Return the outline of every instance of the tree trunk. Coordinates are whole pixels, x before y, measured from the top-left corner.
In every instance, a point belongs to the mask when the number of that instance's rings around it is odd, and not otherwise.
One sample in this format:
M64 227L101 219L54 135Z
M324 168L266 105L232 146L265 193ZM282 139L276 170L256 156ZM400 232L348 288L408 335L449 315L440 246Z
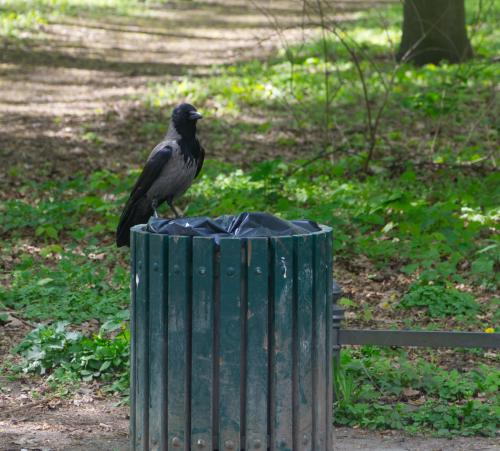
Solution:
M464 0L404 0L404 10L403 33L399 51L397 55L397 60L410 61L417 65L423 65L429 63L437 64L443 60L453 63L458 63L472 57L472 49L467 34L465 23L465 11Z

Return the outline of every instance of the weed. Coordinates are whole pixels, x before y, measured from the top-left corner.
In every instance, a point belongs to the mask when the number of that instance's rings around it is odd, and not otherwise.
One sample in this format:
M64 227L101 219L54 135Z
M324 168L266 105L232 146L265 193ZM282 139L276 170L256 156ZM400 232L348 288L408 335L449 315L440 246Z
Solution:
M412 432L430 432L439 436L449 437L455 435L476 435L495 436L496 430L500 371L481 365L475 370L463 373L456 370L446 371L424 360L409 361L405 352L373 352L366 348L359 350L344 350L342 354L342 363L335 377L336 392L339 398L335 407L335 420L337 424L364 427L375 429L402 429Z
M108 322L103 324L99 333L92 337L85 337L80 333L69 330L66 322L60 322L50 326L40 326L28 334L25 338L13 351L24 357L22 363L13 368L24 373L49 374L49 381L56 382L65 382L77 380L90 381L96 379L108 382L112 382L111 389L122 392L128 389L129 348L130 337L128 330L117 322ZM110 332L117 332L113 337L109 336Z
M412 285L408 293L401 299L400 306L404 308L410 308L414 307L421 308L425 308L428 314L432 317L460 316L467 317L477 313L479 306L474 299L472 295L464 293L452 288L447 288L441 285Z
M113 253L106 254L106 249L100 248L99 260L95 260L95 254L80 255L70 252L60 253L60 258L55 264L47 265L43 260L39 261L29 256L25 256L12 275L11 286L7 289L0 287L0 301L6 305L22 312L23 316L30 319L45 320L66 320L74 323L92 319L106 320L119 312L128 305L128 294L127 290L128 272L121 266L116 264Z

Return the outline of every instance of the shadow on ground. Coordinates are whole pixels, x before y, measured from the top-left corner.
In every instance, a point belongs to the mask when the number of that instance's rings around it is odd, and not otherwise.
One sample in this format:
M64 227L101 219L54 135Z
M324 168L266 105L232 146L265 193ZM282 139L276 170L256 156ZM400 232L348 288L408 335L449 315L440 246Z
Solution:
M286 0L274 2L248 2L240 0L194 2L169 2L162 6L143 6L127 16L107 7L99 10L82 9L76 14L59 18L38 30L24 33L20 39L0 41L0 162L0 180L4 180L15 174L30 178L66 175L82 170L88 171L103 167L119 170L124 165L140 161L129 155L140 155L151 148L160 137L145 139L134 132L139 125L149 119L150 112L145 111L138 100L152 82L175 83L180 75L203 76L212 65L233 63L267 55L279 46L283 39L302 39L307 26L303 24L300 2ZM352 12L381 2L345 0L335 4L336 11L347 21ZM99 133L99 142L83 139L89 128ZM276 31L275 21L279 22L282 33ZM222 156L217 148L211 157ZM269 156L266 149L261 157ZM230 160L234 161L237 156L232 154Z

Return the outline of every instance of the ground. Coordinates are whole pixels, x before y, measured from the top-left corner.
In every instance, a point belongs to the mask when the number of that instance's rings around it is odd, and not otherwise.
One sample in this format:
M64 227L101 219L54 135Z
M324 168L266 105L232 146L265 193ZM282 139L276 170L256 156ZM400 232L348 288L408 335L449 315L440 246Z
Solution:
M49 403L18 410L12 414L15 420L5 420L4 414L0 418L0 450L17 450L22 449L50 451L54 450L81 451L124 451L128 449L128 413L126 407L115 407L113 400L105 399L95 399L84 392L75 394L71 401ZM438 439L419 437L410 437L395 431L384 433L348 428L335 428L335 450L340 451L362 450L395 451L443 451L451 449L458 451L487 450L491 451L500 449L495 439L475 438ZM6 434L1 430L6 429Z
M162 8L147 9L147 13L101 20L97 17L66 18L43 25L43 38L36 39L27 32L20 40L0 42L0 160L0 182L4 187L0 197L15 197L18 187L10 176L19 166L34 179L51 177L100 168L121 169L137 163L156 138L130 133L131 127L149 113L143 111L137 98L152 83L168 80L175 84L177 75L189 71L193 77L202 77L210 65L240 61L265 55L277 47L282 39L293 39L304 32L295 19L289 1L272 2L272 12L287 29L285 36L276 34L268 18L255 9L250 14L245 1L214 2L170 2ZM33 393L43 394L43 381L28 379L11 382L0 377L0 450L127 450L128 407L116 406L118 400L103 396L96 387L83 387L63 397L37 399ZM452 440L411 437L392 432L385 434L339 427L336 431L336 450L368 449L375 450L500 450L491 439L461 438ZM16 317L5 326L0 325L0 353L2 357L32 326ZM373 295L381 297L396 281L389 275L387 281L373 282ZM338 7L347 11L365 6L363 1L342 1ZM104 142L103 146L94 146L91 132L99 135ZM356 289L345 276L343 285L348 291ZM210 157L227 158L222 153Z
M249 13L243 2L217 2L213 1L190 7L182 2L169 2L167 6L150 9L143 15L109 18L68 18L43 26L43 39L32 37L28 31L21 41L4 41L0 54L0 157L7 162L9 169L21 164L27 172L40 168L49 176L79 170L87 171L101 167L117 168L125 155L137 160L143 147L151 146L152 142L139 142L127 132L136 115L143 115L134 99L152 83L168 80L175 84L177 75L190 71L193 77L200 77L211 65L239 61L262 55L276 48L281 40L266 18L257 11ZM293 11L285 8L287 2L276 2L273 12L280 15L283 25L293 26ZM99 133L106 145L99 150L88 141L81 141L82 132L88 129ZM292 37L299 32L292 28L286 36ZM5 165L0 171L0 177L5 174Z

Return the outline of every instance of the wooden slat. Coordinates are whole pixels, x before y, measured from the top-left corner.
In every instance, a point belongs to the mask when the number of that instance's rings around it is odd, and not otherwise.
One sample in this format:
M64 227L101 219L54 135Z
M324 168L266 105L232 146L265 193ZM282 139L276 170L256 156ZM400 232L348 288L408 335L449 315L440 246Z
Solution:
M313 440L315 449L320 450L326 450L326 426L327 418L325 397L326 393L326 318L326 279L325 275L326 265L326 238L324 233L320 233L313 236L314 240L314 296L313 319L314 328L313 333L313 395L314 399L313 424Z
M240 408L241 390L240 386L241 340L241 293L240 289L241 279L241 241L237 239L229 239L223 238L220 244L220 313L219 383L219 450L233 449L240 450L240 425L241 413Z
M269 251L267 238L252 238L247 245L247 337L246 370L246 438L245 450L260 449L264 450L268 449L267 437L268 415L268 351L269 347L268 326L268 311L269 307L268 298L268 277Z
M148 424L149 412L148 408L149 398L149 315L148 307L149 287L148 275L149 251L149 235L144 232L138 232L136 236L136 257L137 261L136 274L136 309L135 313L136 319L136 351L135 355L136 367L136 391L135 395L136 413L136 444L135 449L147 451L149 443L148 438L149 427Z
M332 233L330 229L326 234L326 255L325 259L326 269L325 273L326 281L327 304L326 319L326 388L327 392L326 401L326 450L333 449L333 380L332 327L332 297L333 279L332 268L333 264Z
M272 355L272 433L273 449L277 451L291 451L293 447L293 430L292 426L293 404L292 370L293 366L292 352L293 342L293 308L293 237L288 237L270 238L272 256L273 286L273 333L274 337Z
M297 338L295 343L297 355L297 361L296 402L294 415L296 420L294 427L295 446L302 451L312 450L313 401L313 367L312 363L313 337L313 236L295 236L296 268L296 274L297 330Z
M167 447L167 322L167 280L168 256L167 237L163 235L151 234L149 240L149 299L150 303L149 314L150 345L149 380L150 391L149 396L149 450L154 451L165 451Z
M176 237L168 236L168 253L169 257L168 272L168 380L168 450L177 451L182 449L186 451L190 450L188 423L189 418L188 391L188 372L189 316L190 281L189 254L191 241L189 237Z
M193 290L192 299L192 340L191 421L191 449L211 450L214 448L212 427L213 423L212 415L213 411L212 401L213 393L214 333L213 329L214 325L214 242L212 238L194 237L193 242L192 281Z
M214 263L214 244L211 239L152 235L137 230L132 236L131 377L131 448L135 450L183 450L202 449L213 450L268 449L277 451L306 450L322 451L333 447L330 434L332 417L331 386L332 382L330 318L331 314L331 234L325 232L306 237L282 237L249 240L246 248L242 250L242 240L227 238L221 239L219 264Z
M131 336L130 343L130 427L130 434L129 441L131 450L135 450L136 442L136 406L137 376L136 353L136 306L137 302L136 295L136 274L137 269L136 260L136 234L131 232L130 252L131 250L131 275L130 284L131 296L130 319L130 332Z

